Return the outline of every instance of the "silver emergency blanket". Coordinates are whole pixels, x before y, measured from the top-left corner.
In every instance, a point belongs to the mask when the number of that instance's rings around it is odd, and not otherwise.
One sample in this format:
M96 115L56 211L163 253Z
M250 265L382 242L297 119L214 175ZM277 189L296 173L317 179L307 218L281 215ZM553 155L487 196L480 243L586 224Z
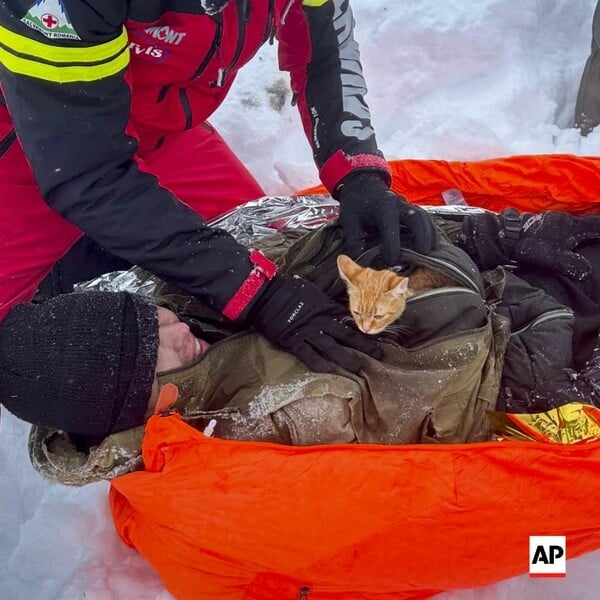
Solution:
M248 247L261 238L284 228L292 228L317 229L339 215L339 203L328 195L310 195L308 196L267 196L246 203L211 221L209 225L225 229L242 244ZM156 284L151 275L136 267L126 271L121 271L105 274L87 282L75 285L75 291L99 290L104 291L125 291L152 296ZM424 206L431 213L450 218L454 216L458 218L467 214L487 212L483 209L461 205Z
M313 229L318 228L339 215L339 203L328 195L317 195L315 196L267 196L247 203L236 208L212 221L210 225L227 230L244 246L249 246L257 240L282 228L303 228Z
M143 295L148 297L152 297L156 286L155 280L151 277L144 277L138 268L134 268L126 271L118 271L107 273L89 281L80 283L74 285L74 291L79 292L95 290L96 291L106 291L115 292L126 291Z

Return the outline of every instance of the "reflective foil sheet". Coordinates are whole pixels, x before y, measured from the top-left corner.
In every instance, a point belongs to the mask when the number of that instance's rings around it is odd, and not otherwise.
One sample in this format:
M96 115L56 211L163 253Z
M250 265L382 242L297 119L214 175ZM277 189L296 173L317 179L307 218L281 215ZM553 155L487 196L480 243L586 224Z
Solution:
M339 203L328 195L312 195L308 196L266 196L244 204L211 221L209 225L227 230L242 244L248 247L261 238L284 228L300 228L315 229L336 218L339 213ZM75 286L76 291L98 290L103 291L126 291L151 296L155 287L155 281L142 269L135 267L127 271L109 273ZM430 212L448 218L456 217L458 221L465 215L486 212L484 209L460 205L424 206Z
M249 246L257 240L264 236L284 228L296 228L301 227L311 229L317 228L338 216L340 204L329 195L317 195L315 196L267 196L240 206L212 221L210 225L228 230L241 244Z
M155 280L147 273L141 269L135 267L127 271L117 271L101 275L95 279L74 285L74 291L79 292L94 290L97 291L108 291L115 292L126 291L152 297L156 284Z

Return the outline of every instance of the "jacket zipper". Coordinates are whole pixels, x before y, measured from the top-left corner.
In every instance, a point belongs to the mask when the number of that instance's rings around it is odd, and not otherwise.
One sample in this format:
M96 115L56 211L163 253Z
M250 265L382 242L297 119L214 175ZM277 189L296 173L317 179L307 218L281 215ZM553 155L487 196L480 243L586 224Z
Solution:
M250 19L250 0L237 0L238 32L236 48L233 58L227 67L223 67L218 70L217 80L213 82L212 87L222 87L225 83L227 74L231 71L239 59L245 42L246 30L246 26Z
M414 296L407 298L406 303L408 305L418 301L437 296L446 295L463 295L465 294L474 295L481 298L479 292L463 287L444 287L422 292ZM435 337L413 348L409 348L412 350L428 348L434 344L485 328L487 324L474 330L456 332L440 337ZM378 341L388 343L392 346L406 348L402 343L392 338L385 335L377 334Z
M422 264L416 266L425 266L430 268L432 264L444 268L440 272L450 271L452 274L448 275L457 281L466 283L470 288L480 294L479 288L476 282L472 279L463 271L450 262L445 260L427 256L425 262L430 264ZM378 246L367 250L357 258L357 261L360 265L360 259L368 257L379 250ZM409 255L412 255L417 257L422 256L415 252L407 248L403 248L402 251ZM397 274L410 277L410 275L404 275L400 270Z
M268 39L270 44L274 43L273 42L274 32L274 4L275 0L269 0L267 19L265 30L262 40L261 45L265 43Z
M513 332L511 332L510 337L517 335L527 330L533 329L544 322L557 319L569 319L573 318L574 314L572 310L565 308L561 309L554 309L541 314L525 326Z
M459 281L468 283L473 290L479 293L479 288L476 282L469 277L465 272L458 268L448 261L428 256L427 255L426 260L436 265L443 267L453 273L450 276ZM417 256L419 256L417 253L409 249L403 248L403 252Z
M0 158L10 149L12 145L16 140L16 134L14 129L11 129L0 141Z
M465 294L465 293L475 295L480 297L480 294L471 289L462 287L448 286L443 287L420 292L407 299L406 303L411 303L419 300L446 294L450 295Z
M204 58L194 73L191 78L194 79L200 76L204 71L215 54L219 55L222 36L223 26L221 12L215 16L215 22L216 26L215 33L212 44Z
M223 26L221 13L215 16L215 20L216 28L212 43L204 58L196 70L192 75L190 79L198 78L204 71L213 57L220 52L220 48L222 37ZM157 97L157 104L163 101L168 91L172 86L172 84L167 84L161 88Z
M179 97L181 105L185 118L185 130L191 129L193 121L193 117L190 103L187 94L186 88L179 88Z

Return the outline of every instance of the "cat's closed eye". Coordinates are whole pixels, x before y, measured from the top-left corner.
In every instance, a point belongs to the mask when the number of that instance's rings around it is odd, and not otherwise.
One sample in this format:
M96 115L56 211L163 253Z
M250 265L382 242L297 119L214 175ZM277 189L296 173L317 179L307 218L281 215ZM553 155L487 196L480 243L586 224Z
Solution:
M419 267L411 272L410 276L399 275L390 269L377 270L367 267L362 267L347 256L342 254L337 257L337 264L340 277L346 282L348 294L350 312L358 328L365 333L372 335L380 333L402 316L406 307L406 301L418 291L457 284L453 280L429 268ZM355 306L361 306L362 311L356 310Z

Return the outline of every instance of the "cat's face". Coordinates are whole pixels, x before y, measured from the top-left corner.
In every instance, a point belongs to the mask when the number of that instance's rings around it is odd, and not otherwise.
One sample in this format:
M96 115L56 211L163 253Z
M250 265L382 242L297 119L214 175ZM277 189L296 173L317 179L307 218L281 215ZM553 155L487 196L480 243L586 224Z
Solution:
M350 312L358 328L365 333L373 335L381 332L400 317L404 311L408 294L408 278L400 276L389 270L377 270L362 267L345 255L340 255L337 259L338 270L342 279L346 282L349 299Z

